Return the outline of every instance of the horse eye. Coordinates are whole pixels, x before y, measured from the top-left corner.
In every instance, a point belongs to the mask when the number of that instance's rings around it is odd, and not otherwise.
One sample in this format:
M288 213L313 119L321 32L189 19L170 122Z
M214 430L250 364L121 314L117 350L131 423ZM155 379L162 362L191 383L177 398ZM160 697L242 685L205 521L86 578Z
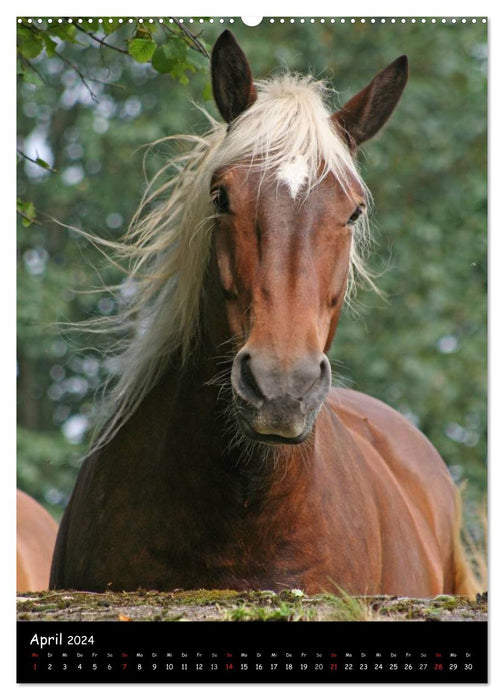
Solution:
M230 205L228 196L224 186L220 186L211 193L212 201L214 205L217 212L221 214L229 213L230 209Z
M357 220L362 213L363 212L363 208L360 204L355 210L347 222L347 225L352 226Z

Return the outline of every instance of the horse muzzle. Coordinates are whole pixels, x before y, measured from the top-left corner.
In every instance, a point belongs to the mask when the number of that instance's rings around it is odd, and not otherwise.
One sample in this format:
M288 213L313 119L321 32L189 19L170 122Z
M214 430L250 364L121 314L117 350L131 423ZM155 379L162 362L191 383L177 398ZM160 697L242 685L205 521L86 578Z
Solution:
M331 381L331 371L329 361L322 352L291 365L287 371L267 356L252 352L244 347L236 356L232 366L231 378L237 421L244 435L253 441L271 444L297 444L306 439L310 433L325 398L329 392Z

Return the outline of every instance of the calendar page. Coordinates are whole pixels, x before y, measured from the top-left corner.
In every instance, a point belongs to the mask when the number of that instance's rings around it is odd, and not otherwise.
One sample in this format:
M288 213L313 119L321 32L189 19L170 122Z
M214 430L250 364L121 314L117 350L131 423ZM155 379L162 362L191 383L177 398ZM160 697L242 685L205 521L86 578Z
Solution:
M487 19L480 16L343 16L177 17L131 16L17 17L18 407L17 580L17 683L487 683L486 459Z

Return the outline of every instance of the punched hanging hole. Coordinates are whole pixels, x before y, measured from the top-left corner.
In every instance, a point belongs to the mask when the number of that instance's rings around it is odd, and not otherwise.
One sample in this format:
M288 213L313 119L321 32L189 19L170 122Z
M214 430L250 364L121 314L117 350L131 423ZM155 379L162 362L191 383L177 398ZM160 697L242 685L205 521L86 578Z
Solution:
M248 17L242 17L241 19L244 24L250 27L258 26L261 22L263 18L261 17L252 17L246 16Z

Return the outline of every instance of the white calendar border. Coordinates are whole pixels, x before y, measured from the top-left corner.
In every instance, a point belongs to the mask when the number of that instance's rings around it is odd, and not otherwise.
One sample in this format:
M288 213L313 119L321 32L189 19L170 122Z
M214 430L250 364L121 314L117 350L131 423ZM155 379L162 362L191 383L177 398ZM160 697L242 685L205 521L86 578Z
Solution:
M307 14L293 10L293 1L257 0L252 3L223 0L212 2L186 0L182 3L150 2L141 4L127 0L99 3L94 0L71 3L54 0L44 2L29 0L3 11L5 34L13 30L3 43L2 84L9 98L15 96L15 38L14 25L16 16L67 16L82 13L86 16L140 15L149 17L162 16L177 8L183 9L179 16L240 17L249 15L275 17L327 17L338 16L373 17L488 17L490 58L489 79L490 109L490 188L490 305L490 458L489 499L490 521L490 590L496 592L496 599L490 598L490 685L484 686L390 685L289 685L287 690L276 685L211 685L147 686L149 697L170 694L178 700L202 691L210 700L238 695L246 700L258 694L265 698L287 692L294 700L314 694L318 697L359 697L364 692L376 699L409 696L440 698L452 693L462 700L480 695L501 696L503 690L504 648L499 643L503 627L503 604L499 602L502 578L502 563L498 549L502 549L499 533L503 532L504 463L502 442L498 443L498 436L502 433L503 411L498 396L498 390L504 391L503 370L500 360L504 355L503 330L504 275L498 266L504 264L503 237L497 223L497 207L502 194L502 176L496 166L503 149L504 136L498 132L504 115L498 81L502 82L504 59L503 9L495 2L436 2L429 0L420 3L390 2L357 2L347 6L339 3L315 0L306 3ZM15 372L15 274L12 268L15 257L15 213L13 205L15 190L14 166L4 181L2 194L4 219L2 228L4 269L2 273L2 299L9 301L3 307L2 385L4 389L2 432L4 451L1 470L3 523L9 527L3 538L4 558L10 563L2 581L4 623L1 648L2 686L20 696L36 696L41 699L68 696L84 698L120 693L123 698L137 698L142 689L138 684L115 686L43 686L15 686L15 616L14 612L15 472ZM15 102L10 100L3 130L13 138L15 131ZM11 141L7 138L8 148L3 163L4 169L14 161Z

